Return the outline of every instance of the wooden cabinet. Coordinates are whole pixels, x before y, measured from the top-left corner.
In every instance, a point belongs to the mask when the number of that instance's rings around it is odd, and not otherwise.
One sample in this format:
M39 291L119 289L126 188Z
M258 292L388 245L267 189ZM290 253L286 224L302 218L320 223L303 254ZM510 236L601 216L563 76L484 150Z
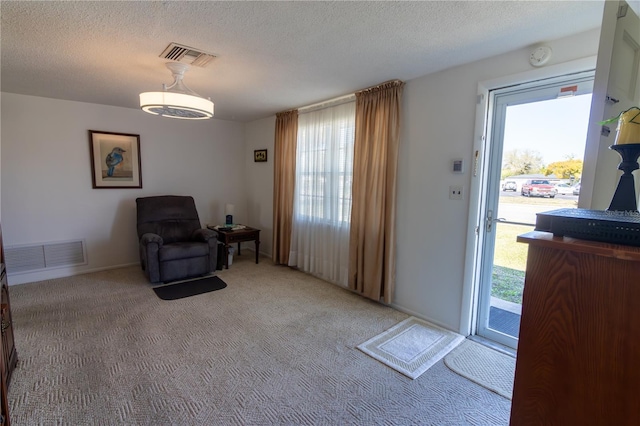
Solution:
M6 281L6 275L4 263L0 263L2 279L1 290L1 297L2 301L0 305L1 333L0 367L0 379L1 405L0 424L5 425L10 425L7 395L8 385L12 371L18 358L14 356L14 360L11 364L11 352L15 353L15 348L13 344L13 335L11 323L11 319Z
M527 265L510 425L640 425L640 248L558 237L548 233L535 231L518 237L518 241L529 244Z
M0 362L0 384L1 400L0 404L1 412L1 425L10 425L7 397L7 391L10 381L12 373L17 363L17 352L15 348L9 293L2 242L2 232L0 227L0 279L1 283L0 288L0 327L1 339Z
M5 426L10 425L9 414L8 399L6 382L2 379L0 382L0 425ZM0 353L0 363L4 366L4 357L1 350Z
M12 373L17 363L17 353L15 347L13 328L9 296L9 291L4 264L3 262L1 266L2 270L1 298L0 311L2 340L3 366L2 379L9 385Z

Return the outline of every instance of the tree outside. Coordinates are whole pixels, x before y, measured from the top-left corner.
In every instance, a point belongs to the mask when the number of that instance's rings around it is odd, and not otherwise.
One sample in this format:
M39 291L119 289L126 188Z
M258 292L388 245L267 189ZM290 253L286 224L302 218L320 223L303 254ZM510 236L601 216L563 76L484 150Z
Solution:
M537 151L528 149L523 150L513 149L504 153L503 158L503 162L501 174L502 178L518 175L541 173L545 170L543 157L541 153Z
M583 167L583 161L575 158L571 158L566 160L550 163L546 168L544 173L546 176L553 175L557 178L564 179L571 179L580 180Z
M525 150L513 149L504 153L503 158L503 166L501 172L501 179L512 176L541 173L547 176L553 176L559 179L569 179L579 181L581 177L583 166L583 161L568 155L566 160L553 162L545 166L542 154L538 151L526 149Z

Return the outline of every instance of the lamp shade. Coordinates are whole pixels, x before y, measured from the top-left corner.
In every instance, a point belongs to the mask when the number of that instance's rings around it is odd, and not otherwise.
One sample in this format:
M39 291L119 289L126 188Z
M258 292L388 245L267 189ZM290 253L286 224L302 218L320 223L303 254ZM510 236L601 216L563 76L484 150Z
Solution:
M640 108L636 107L633 107L619 114L617 133L615 141L615 145L628 144L640 144Z
M213 117L214 113L214 104L210 100L203 98L186 94L169 92L144 92L139 95L140 99L140 106L142 110L149 113L166 117L184 119L208 119Z
M189 69L188 65L177 62L170 62L165 64L171 71L175 81L169 86L163 85L164 90L160 92L148 92L140 93L140 108L146 112L164 117L195 120L212 118L214 113L214 103L209 99L201 97L186 86L183 81L184 73Z
M234 205L232 204L226 204L225 207L225 215L233 215L234 213Z

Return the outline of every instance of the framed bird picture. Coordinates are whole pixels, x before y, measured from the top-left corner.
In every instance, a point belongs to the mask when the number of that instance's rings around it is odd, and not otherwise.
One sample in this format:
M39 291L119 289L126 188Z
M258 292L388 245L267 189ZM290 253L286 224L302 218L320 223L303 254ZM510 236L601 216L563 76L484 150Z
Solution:
M140 135L89 130L92 179L94 189L105 188L142 188L140 148Z

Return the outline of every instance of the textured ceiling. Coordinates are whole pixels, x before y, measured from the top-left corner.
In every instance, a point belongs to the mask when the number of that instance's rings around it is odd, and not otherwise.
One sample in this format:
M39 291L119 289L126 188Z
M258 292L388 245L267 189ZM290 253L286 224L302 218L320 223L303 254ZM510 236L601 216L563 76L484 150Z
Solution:
M595 28L601 24L603 1L479 1L373 2L296 2L96 1L2 2L1 7L1 90L7 92L134 108L138 108L138 93L145 91L161 90L162 83L172 83L172 78L159 55L170 42L178 42L219 56L206 68L193 68L186 73L185 82L191 89L215 102L215 118L244 121L265 117L286 109L303 106L345 94L391 79L407 80L436 71Z

